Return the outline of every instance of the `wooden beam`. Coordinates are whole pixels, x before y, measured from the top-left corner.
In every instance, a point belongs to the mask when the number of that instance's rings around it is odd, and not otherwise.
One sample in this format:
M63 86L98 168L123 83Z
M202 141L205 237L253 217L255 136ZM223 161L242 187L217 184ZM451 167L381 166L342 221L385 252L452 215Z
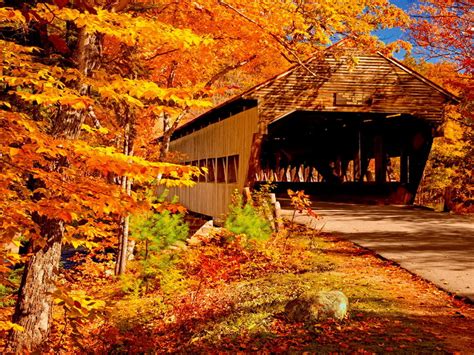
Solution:
M245 182L245 186L253 186L256 180L256 175L261 169L261 161L260 161L262 145L264 139L266 135L262 133L262 128L260 128L259 132L254 134L251 147L247 177Z
M361 171L361 142L362 136L361 138L361 133L360 126L357 131L357 141L356 139L357 145L353 160L354 161L353 168L353 172L354 180L355 182L359 181L360 183L362 174Z
M409 157L408 170L409 175L408 178L410 185L410 193L411 191L414 197L420 184L432 144L433 139L430 132L427 130L420 130L413 135L412 144L412 152Z
M386 182L386 159L384 150L384 146L383 137L380 135L376 135L374 139L374 143L375 165L375 181L378 183L382 183Z

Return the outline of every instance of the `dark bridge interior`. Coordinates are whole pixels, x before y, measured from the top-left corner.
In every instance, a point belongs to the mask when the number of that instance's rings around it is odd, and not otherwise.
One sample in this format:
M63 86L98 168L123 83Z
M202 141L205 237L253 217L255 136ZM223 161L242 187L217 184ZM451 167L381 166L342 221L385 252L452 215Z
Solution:
M261 183L269 181L275 184L277 193L285 193L288 188L295 190L303 190L319 199L336 201L408 204L412 203L422 176L433 138L433 126L425 120L418 119L411 115L368 113L341 113L305 111L296 111L271 123L263 144L261 156L261 167L256 179Z

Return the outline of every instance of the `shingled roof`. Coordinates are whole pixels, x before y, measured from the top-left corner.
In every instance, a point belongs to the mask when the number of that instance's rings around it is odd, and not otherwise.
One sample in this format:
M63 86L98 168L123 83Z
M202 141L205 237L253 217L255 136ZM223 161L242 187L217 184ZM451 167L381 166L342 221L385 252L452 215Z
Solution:
M184 125L177 130L175 137L184 135L188 132L228 117L236 111L258 105L260 119L268 123L295 111L358 112L409 114L419 118L435 121L442 121L444 105L449 102L453 103L457 101L457 97L402 63L379 52L365 52L353 49L345 49L344 52L328 50L320 55L316 55L276 76L228 100Z

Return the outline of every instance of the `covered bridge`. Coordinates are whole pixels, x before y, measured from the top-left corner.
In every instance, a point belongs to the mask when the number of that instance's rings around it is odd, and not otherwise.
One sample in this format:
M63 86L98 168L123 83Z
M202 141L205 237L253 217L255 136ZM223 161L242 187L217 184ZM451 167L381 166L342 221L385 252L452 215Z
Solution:
M430 151L433 138L440 134L445 104L457 102L455 96L398 61L377 52L367 53L354 50L339 52L328 50L321 56L316 56L224 103L180 127L172 136L171 149L186 154L185 163L207 168L209 173L200 179L196 187L176 189L172 192L180 197L180 201L192 211L218 218L226 213L233 190L269 181L275 184L277 193L284 193L289 188L305 191L320 199L356 202L412 204Z

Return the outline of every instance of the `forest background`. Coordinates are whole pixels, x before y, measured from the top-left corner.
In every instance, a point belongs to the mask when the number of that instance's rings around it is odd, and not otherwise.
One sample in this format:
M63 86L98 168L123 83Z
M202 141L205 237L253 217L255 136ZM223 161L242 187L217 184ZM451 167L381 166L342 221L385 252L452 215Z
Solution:
M472 4L468 1L427 0L419 2L392 4L387 0L357 1L272 1L206 0L193 1L71 0L29 1L2 0L0 10L0 45L2 49L0 79L0 242L4 245L20 245L23 253L17 254L4 247L0 252L2 284L16 288L12 279L12 268L22 264L18 296L12 320L0 322L2 331L9 332L8 346L16 351L39 349L51 333L54 299L60 299L71 311L92 316L101 303L85 296L74 299L63 285L59 270L62 244L93 249L95 254L115 261L115 275L126 274L130 217L170 211L167 224L178 223L171 215L183 210L179 205L155 197L156 185L193 186L193 176L203 173L196 168L172 164L178 160L168 151L170 135L178 126L198 113L302 61L310 55L317 55L334 42L347 38L355 46L388 54L402 50L407 64L460 97L460 104L447 109L444 137L436 140L419 196L422 202L461 212L472 210L472 105L473 43ZM403 36L388 44L378 38L398 33L403 30Z

